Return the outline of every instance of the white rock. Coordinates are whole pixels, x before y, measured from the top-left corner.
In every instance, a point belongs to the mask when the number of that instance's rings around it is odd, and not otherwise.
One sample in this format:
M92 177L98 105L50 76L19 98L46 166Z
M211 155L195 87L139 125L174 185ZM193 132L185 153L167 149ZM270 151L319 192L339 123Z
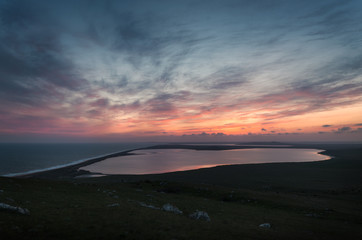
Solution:
M169 212L172 212L176 214L182 214L183 212L176 207L168 203L166 205L165 203L162 207L162 210Z
M107 205L109 207L118 207L121 205L119 203L116 203Z
M260 224L259 227L262 228L271 228L271 224L269 223L262 223L264 224Z
M195 212L189 215L189 217L196 220L200 220L211 221L211 220L207 212L196 210Z
M141 206L153 209L159 210L161 209L152 205L149 205L143 202L138 202Z
M25 208L23 208L17 207L17 212L21 214L28 215L30 214L29 210Z
M12 212L21 213L19 214L29 215L29 210L25 208L17 207L9 205L4 203L0 203L0 209L7 210Z

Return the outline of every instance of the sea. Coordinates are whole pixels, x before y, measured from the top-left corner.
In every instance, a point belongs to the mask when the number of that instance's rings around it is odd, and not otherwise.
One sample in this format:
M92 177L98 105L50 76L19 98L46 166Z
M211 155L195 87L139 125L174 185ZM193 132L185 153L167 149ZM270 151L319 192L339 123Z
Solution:
M155 143L144 142L146 143L30 143L0 143L0 176L14 176L41 171L53 169L78 163L97 157L119 152L136 149L149 146L156 145Z

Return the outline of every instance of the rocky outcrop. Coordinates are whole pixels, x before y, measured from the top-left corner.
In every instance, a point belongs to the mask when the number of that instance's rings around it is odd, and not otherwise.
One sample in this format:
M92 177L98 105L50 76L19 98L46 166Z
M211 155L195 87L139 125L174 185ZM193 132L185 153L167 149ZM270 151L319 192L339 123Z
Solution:
M176 214L182 214L183 212L176 207L168 203L167 203L162 206L162 210L169 212L172 212Z
M159 210L161 209L157 207L149 204L143 203L145 202L138 202L141 206L153 209L158 210Z
M118 207L121 205L118 203L115 203L107 205L107 207Z
M269 223L262 223L264 224L260 224L259 227L262 228L267 228L265 229L271 228L271 224Z
M211 221L211 220L207 212L196 210L196 211L188 216L191 218L197 220Z
M29 215L30 213L28 209L14 206L9 205L4 203L0 203L0 210L12 212L21 214L25 215Z

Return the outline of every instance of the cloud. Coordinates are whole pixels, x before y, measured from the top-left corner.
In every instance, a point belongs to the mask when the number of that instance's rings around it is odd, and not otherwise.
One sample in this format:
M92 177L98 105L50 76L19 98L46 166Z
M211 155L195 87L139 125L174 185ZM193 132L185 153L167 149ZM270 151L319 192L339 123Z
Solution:
M67 92L78 91L88 87L87 82L78 72L75 66L69 58L64 54L64 50L60 41L60 32L55 30L57 25L52 20L45 12L38 14L38 11L45 10L40 2L26 3L15 1L11 1L0 7L0 13L2 17L0 24L2 30L0 34L0 96L1 101L30 105L31 106L42 106L61 101L66 97Z
M142 104L143 106L143 111L147 114L159 117L176 118L178 106L177 108L177 105L188 100L191 94L187 91L178 91L180 92L170 93L163 93L159 94L154 97L149 99Z
M334 131L335 133L339 134L349 132L352 130L351 127L341 127L343 128L338 128L338 130Z
M199 134L184 134L181 136L186 137L217 137L232 136L221 132L215 133L209 133L203 132Z
M351 131L353 133L362 133L362 128L358 128Z
M109 106L109 100L106 98L100 98L90 103L90 106L95 107L104 108Z
M226 90L241 86L243 84L247 81L246 73L244 69L240 67L233 66L229 66L218 70L217 71L212 73L203 79L200 79L200 83L204 83L206 88L212 90Z
M16 129L15 122L22 130L28 121L33 124L27 130L57 131L57 124L64 124L64 131L71 132L71 126L89 130L95 126L105 126L100 130L128 131L126 126L132 126L132 131L149 132L147 128L159 127L154 132L180 132L184 129L204 130L217 129L221 133L209 133L215 136L240 125L226 125L231 121L238 123L243 122L272 123L287 117L342 108L362 101L362 59L360 40L362 36L359 28L362 18L360 1L272 1L200 1L196 2L182 1L175 3L156 1L121 2L117 1L73 1L67 0L60 2L42 0L26 1L10 0L0 2L0 111L3 130L7 125ZM229 129L198 127L203 124L217 125L215 121ZM273 126L259 130L266 133ZM335 132L354 131L341 128ZM332 126L325 123L324 128ZM85 127L79 126L80 121Z
M251 106L262 106L276 108L276 111L269 112L262 115L265 118L271 120L290 116L301 115L308 113L327 110L353 104L361 101L362 87L362 83L358 84L346 84L341 87L327 86L321 86L320 83L309 84L309 87L302 87L292 88L272 94L268 94L251 101L244 102L244 104ZM278 107L281 105L287 106L289 107Z
M327 128L333 126L331 125L325 124L327 125L323 125L322 127Z

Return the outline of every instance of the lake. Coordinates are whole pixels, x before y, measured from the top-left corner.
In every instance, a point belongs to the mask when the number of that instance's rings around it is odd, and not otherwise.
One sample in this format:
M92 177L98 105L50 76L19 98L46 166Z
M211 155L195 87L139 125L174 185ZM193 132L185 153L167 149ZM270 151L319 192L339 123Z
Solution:
M326 160L331 158L317 153L323 150L311 149L275 148L253 148L251 149L240 149L213 151L209 150L170 149L149 149L132 151L136 155L131 155L111 158L80 168L94 173L111 174L151 174L162 173L212 167L221 165L244 164L255 164L281 162L308 162Z

